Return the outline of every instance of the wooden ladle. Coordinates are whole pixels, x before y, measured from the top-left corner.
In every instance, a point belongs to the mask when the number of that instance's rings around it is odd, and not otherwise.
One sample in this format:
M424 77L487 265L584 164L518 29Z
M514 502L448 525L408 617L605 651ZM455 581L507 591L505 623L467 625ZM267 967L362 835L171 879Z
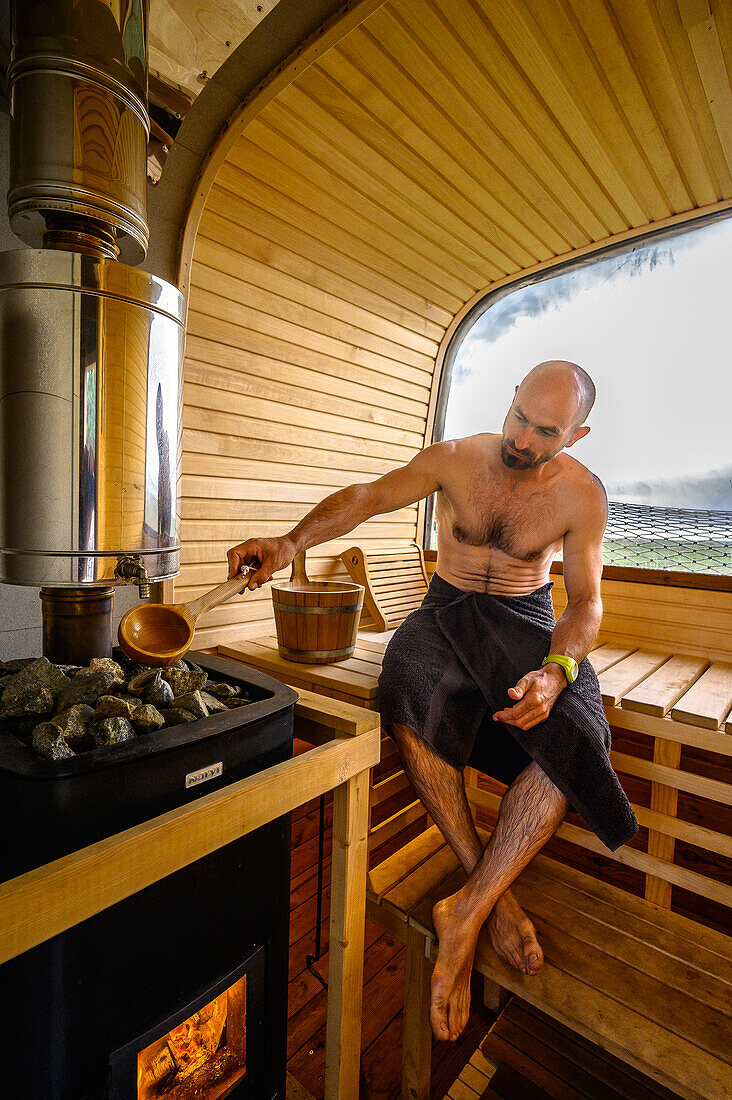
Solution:
M191 644L197 620L199 616L224 602L245 588L250 567L225 582L194 600L187 603L168 605L160 604L141 604L128 611L121 620L118 629L118 642L125 654L137 663L154 667L165 667L175 664L186 652Z

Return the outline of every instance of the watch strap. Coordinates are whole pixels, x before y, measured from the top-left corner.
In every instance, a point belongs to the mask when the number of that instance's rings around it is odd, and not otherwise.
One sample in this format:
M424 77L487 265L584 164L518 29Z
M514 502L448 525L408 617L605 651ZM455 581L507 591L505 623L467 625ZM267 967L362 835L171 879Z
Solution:
M574 659L566 655L560 654L549 654L542 662L542 667L549 663L557 663L564 671L568 684L572 684L577 677L578 671L578 664Z

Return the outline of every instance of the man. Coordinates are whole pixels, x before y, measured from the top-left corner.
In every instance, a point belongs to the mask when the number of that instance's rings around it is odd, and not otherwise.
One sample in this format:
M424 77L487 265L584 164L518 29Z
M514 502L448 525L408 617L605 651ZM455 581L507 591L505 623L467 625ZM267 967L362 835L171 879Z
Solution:
M608 761L610 736L594 671L586 660L601 622L601 542L607 519L607 500L600 481L564 451L590 432L584 422L594 402L595 386L583 368L565 361L547 361L534 368L517 388L500 435L483 434L428 446L406 465L369 484L356 484L328 496L282 539L251 539L229 551L230 576L257 559L261 564L249 582L255 589L291 562L296 552L344 535L372 516L403 508L433 493L437 493L438 565L423 605L408 617L389 642L379 683L382 723L397 743L406 774L466 871L467 883L455 894L437 903L433 915L440 948L432 979L430 1020L436 1038L455 1040L467 1024L472 964L479 931L486 921L495 951L525 974L537 974L544 960L533 925L511 894L510 885L556 830L571 803L609 847L616 848L635 833L638 823ZM465 793L463 769L469 763L508 785L496 827L484 851L476 832ZM561 549L568 604L558 623L554 621L548 579L550 563Z

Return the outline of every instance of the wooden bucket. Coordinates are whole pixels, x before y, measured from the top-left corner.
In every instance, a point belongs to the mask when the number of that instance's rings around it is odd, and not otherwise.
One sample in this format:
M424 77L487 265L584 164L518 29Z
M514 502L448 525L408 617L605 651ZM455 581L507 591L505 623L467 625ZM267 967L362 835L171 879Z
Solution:
M353 654L364 596L364 586L345 581L315 582L308 580L305 567L305 553L301 552L294 560L290 582L277 582L271 585L279 653L281 657L293 662L313 664L326 664L345 660Z

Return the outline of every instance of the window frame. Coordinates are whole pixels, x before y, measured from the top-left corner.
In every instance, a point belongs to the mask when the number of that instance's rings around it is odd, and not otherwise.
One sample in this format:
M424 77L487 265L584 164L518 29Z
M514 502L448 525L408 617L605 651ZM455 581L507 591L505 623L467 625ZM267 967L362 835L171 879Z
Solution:
M727 206L721 210L716 210L654 229L647 227L629 238L604 244L565 259L559 258L538 270L522 273L494 290L488 289L465 313L450 336L443 355L430 443L442 442L454 364L463 341L479 318L502 299L516 291L548 280L580 266L587 266L613 257L630 253L653 243L690 233L716 222L732 217L732 208ZM625 566L603 565L603 579L618 580L725 591L732 591L732 576ZM426 547L434 516L434 493L426 501L421 543L430 561L437 552ZM551 567L552 574L563 574L562 561L554 561Z

